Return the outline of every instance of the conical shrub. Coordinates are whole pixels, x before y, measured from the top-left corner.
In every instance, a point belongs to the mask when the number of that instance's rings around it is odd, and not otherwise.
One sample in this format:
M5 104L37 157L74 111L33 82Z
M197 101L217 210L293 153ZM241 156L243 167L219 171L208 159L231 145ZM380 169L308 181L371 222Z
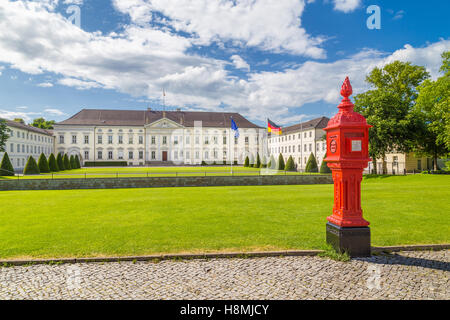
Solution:
M256 160L254 164L254 168L260 168L261 166L261 160L258 152L257 155Z
M267 166L270 170L271 169L275 170L277 166L276 167L276 162L274 156L272 155L271 154L269 162Z
M250 163L249 165L249 159L248 155L245 159L244 163L244 167L249 167Z
M327 164L324 160L325 159L327 155L325 153L325 155L322 161L319 172L323 174L327 174L331 173L331 169L329 168Z
M28 160L24 169L23 174L26 175L40 174L40 171L38 165L35 160L31 155L28 159Z
M67 154L64 154L63 161L65 170L71 170L71 166L69 158Z
M284 159L281 153L280 152L278 159L277 170L284 170L285 168L285 164Z
M10 160L7 152L6 151L3 157L0 166L0 176L15 176L14 169Z
M59 171L64 171L65 169L63 157L64 156L60 153L59 152L56 159Z
M295 164L293 159L292 156L289 156L288 160L285 167L285 171L296 171Z
M75 155L75 161L77 170L78 169L82 168L81 167L80 159L79 159L78 155Z
M59 167L58 166L57 161L53 153L51 154L50 155L48 160L49 166L49 168L51 172L57 172L59 171Z
M318 172L318 168L316 159L313 153L311 153L309 157L306 165L305 172L309 172L311 173Z
M44 153L41 153L41 154L38 160L38 166L41 174L42 173L49 173L50 171L49 165L46 157Z

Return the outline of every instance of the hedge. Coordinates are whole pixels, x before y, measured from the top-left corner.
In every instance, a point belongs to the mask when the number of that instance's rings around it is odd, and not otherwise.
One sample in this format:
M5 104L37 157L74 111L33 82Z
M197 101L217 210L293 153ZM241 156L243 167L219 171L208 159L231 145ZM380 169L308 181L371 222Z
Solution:
M0 176L15 176L14 169L10 160L7 152L5 152L2 161L0 165Z
M41 153L41 154L38 160L38 168L39 166L40 173L49 173L50 171L49 164L46 157L44 153Z
M296 171L295 164L293 159L292 156L289 156L288 160L285 167L285 171Z
M57 172L59 171L59 167L58 166L57 161L53 153L51 154L50 155L48 161L50 171L53 172Z
M117 167L121 166L124 167L128 165L127 161L86 161L84 164L85 167L113 167L117 166Z
M35 160L31 155L30 157L29 157L23 172L24 175L40 174L40 171L38 165Z
M64 166L65 170L70 170L72 169L71 166L69 158L67 154L64 154L63 159Z
M284 170L285 168L285 164L284 159L281 153L280 152L278 159L277 170Z
M77 154L75 157L75 162L78 169L82 167L81 166L80 160Z
M327 163L323 160L327 157L326 153L322 161L319 172L323 174L331 173L331 169L327 166Z

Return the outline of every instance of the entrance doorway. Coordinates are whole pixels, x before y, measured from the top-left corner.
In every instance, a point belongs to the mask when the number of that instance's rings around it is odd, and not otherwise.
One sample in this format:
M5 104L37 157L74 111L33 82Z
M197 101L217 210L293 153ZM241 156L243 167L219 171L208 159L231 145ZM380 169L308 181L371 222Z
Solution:
M162 154L162 161L167 161L167 151L163 151Z

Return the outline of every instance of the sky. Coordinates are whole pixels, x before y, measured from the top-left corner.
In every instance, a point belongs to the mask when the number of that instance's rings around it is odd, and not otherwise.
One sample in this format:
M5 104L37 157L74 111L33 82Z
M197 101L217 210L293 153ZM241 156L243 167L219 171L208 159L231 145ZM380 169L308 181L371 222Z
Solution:
M137 110L154 109L238 112L257 124L264 126L268 117L279 125L289 125L321 116L332 117L340 100L339 90L345 77L349 76L355 95L369 89L364 77L375 67L380 67L395 60L406 61L425 66L434 79L438 77L442 51L450 50L449 1L373 0L13 0L0 0L0 118L22 118L29 122L38 117L59 121L66 119L85 108ZM380 9L380 29L368 28L367 21L373 14L372 5Z

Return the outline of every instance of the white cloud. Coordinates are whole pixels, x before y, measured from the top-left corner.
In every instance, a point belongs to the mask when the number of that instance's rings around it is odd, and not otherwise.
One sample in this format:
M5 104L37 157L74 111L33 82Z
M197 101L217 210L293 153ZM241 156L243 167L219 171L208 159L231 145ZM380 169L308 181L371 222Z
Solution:
M360 6L361 2L361 0L333 0L334 4L334 9L338 11L341 11L346 13L351 12L355 10Z
M2 74L3 69L4 71L4 67L2 66L0 66L0 77Z
M157 21L178 31L188 32L193 38L195 44L208 45L214 42L232 41L237 45L241 44L250 47L257 47L264 50L293 53L315 58L325 58L325 52L319 45L324 41L324 37L313 37L307 34L305 29L301 27L301 18L305 5L304 0L285 0L281 1L267 0L249 0L243 1L221 0L132 0L128 1L118 0L113 0L116 8L121 12L128 14L135 23L144 24L156 19L152 16L152 12L160 13L167 18Z
M336 104L340 101L339 90L345 76L349 76L356 94L366 89L365 76L374 66L381 66L396 59L426 66L435 78L441 63L440 54L445 50L450 50L450 40L442 40L419 49L408 45L389 55L369 48L365 49L350 57L330 62L308 61L299 65L292 65L278 72L248 72L248 79L240 79L230 75L226 68L231 62L199 56L188 52L193 45L191 40L164 30L157 30L140 26L126 26L121 34L103 35L86 32L69 23L61 15L37 8L26 8L20 1L0 3L0 62L8 63L10 67L32 74L47 72L60 76L59 84L86 90L92 88L106 88L152 100L161 98L162 87L166 89L166 105L205 110L217 110L219 105L225 105L225 111L238 111L254 120L263 120L268 116L276 120L298 112L303 104L323 101ZM28 39L25 41L16 41L16 39Z
M26 121L24 122L30 122L36 115L40 115L42 113L30 112L24 112L10 111L2 109L0 109L0 118L4 118L7 119L12 120L16 118L20 118L24 120Z
M393 16L393 20L397 20L402 19L405 13L405 11L403 10L399 10L401 11L396 12L394 18Z
M235 68L240 69L245 69L248 71L250 71L250 66L243 58L238 55L232 55L231 58L232 62L235 67Z
M37 86L45 88L48 88L53 87L53 84L49 82L45 82L37 84Z
M84 1L85 0L64 0L63 3L66 4L81 5L79 6L83 5Z
M50 115L61 116L68 115L62 111L58 109L51 108L47 108L43 110L45 111L43 112L50 114Z

